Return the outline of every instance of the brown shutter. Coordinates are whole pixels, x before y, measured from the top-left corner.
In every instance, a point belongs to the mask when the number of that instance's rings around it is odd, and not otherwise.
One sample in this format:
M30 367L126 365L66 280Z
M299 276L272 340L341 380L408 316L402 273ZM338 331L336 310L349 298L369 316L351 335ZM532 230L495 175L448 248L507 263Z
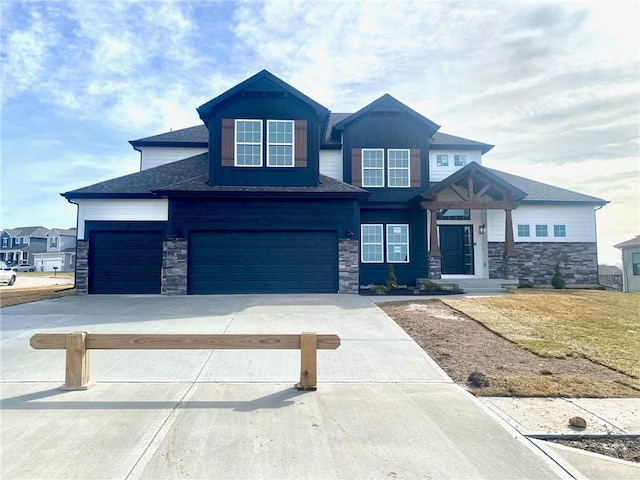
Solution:
M234 167L235 133L235 119L222 119L221 146L221 165Z
M351 155L351 184L355 186L362 187L362 149L358 148L353 148Z
M410 149L410 187L421 187L421 153L420 149Z
M295 161L294 163L295 167L307 167L307 120L295 120L295 140L294 138L295 146Z

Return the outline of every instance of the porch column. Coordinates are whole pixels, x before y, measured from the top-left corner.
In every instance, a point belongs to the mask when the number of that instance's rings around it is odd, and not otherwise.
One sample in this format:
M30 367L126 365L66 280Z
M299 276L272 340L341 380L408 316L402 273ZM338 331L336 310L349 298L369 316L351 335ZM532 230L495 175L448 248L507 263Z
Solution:
M437 231L437 209L429 209L430 222L429 227L429 279L441 279L441 253L439 247Z
M163 241L163 255L161 275L161 295L186 295L188 282L187 278L188 258L188 240L185 238L170 238Z
M517 253L515 247L513 228L512 215L512 209L505 209L506 214L505 235L505 257L516 257Z

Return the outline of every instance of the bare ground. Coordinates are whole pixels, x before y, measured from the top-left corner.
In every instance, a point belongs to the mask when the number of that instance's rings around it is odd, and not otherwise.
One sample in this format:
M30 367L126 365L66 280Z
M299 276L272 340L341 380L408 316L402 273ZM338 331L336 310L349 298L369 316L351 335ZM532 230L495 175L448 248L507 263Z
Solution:
M583 358L544 358L522 348L489 330L484 326L437 300L418 301L383 303L378 305L403 328L447 373L453 380L477 396L520 396L617 398L622 397L640 397L640 393L634 386L635 379ZM623 459L640 462L640 438L612 438L586 439L575 441L558 441L568 445Z

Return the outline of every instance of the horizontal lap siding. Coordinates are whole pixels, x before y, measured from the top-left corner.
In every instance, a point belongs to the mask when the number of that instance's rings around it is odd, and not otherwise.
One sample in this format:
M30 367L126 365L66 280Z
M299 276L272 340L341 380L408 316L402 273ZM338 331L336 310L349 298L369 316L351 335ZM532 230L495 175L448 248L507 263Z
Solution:
M313 231L252 231L232 232L209 231L211 232L192 232L189 241L189 294L241 293L335 293L338 289L338 273L337 234L333 232Z

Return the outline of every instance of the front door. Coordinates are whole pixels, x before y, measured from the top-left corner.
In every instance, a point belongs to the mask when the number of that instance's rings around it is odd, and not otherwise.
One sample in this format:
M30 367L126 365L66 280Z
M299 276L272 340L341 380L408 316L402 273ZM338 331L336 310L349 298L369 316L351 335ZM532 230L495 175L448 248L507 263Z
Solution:
M439 229L441 260L441 270L442 274L462 274L471 275L474 273L473 262L473 227L470 225L439 225Z

